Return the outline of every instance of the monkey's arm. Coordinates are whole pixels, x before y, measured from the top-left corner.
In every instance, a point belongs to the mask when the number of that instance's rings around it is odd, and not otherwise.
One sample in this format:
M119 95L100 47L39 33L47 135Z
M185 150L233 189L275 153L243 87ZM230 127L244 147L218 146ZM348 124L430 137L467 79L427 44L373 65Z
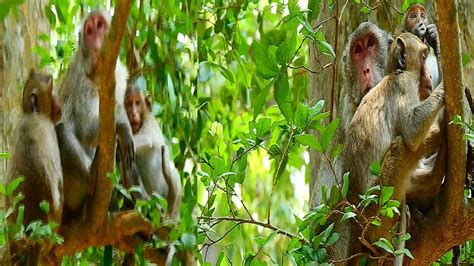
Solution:
M427 99L416 106L408 109L407 113L402 115L401 123L400 127L402 136L406 144L412 151L416 151L425 138L431 126L435 121L439 110L444 106L444 84L441 82L433 92ZM410 97L418 97L416 96L407 96Z
M181 183L179 174L173 163L171 159L166 145L164 143L161 147L162 165L162 169L164 178L168 186L168 194L167 199L168 205L168 209L167 211L171 218L176 221L179 215L179 207L181 199Z
M62 166L63 169L67 169L71 176L78 179L78 181L82 183L89 184L90 182L90 169L92 161L90 157L88 156L69 126L63 123L61 123L56 126L56 131Z

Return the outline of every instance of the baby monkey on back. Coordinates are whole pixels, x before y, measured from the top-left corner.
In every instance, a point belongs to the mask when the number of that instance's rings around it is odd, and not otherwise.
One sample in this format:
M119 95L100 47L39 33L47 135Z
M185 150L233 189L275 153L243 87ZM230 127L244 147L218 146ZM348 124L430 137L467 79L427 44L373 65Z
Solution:
M179 216L179 207L181 199L181 185L179 173L175 167L169 153L169 149L165 142L165 138L160 128L151 112L151 100L149 96L145 96L144 92L139 87L135 81L127 87L125 95L125 106L128 118L132 128L135 151L135 164L133 167L139 174L129 175L131 180L124 180L130 185L135 185L142 186L142 195L146 200L154 191L167 199L168 205L167 214L175 221Z

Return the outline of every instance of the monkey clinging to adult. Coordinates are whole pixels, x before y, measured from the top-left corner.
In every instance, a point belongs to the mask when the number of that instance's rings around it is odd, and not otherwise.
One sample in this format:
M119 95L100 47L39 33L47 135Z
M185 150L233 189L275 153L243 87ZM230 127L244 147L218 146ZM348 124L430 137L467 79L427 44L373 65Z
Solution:
M55 222L60 224L63 204L63 178L60 161L58 146L54 124L59 120L61 113L57 99L52 95L53 85L52 75L31 71L23 91L22 105L23 115L16 130L17 138L8 176L10 181L21 175L26 179L19 187L24 196L23 203L25 207L23 221L26 226L35 220L40 220L44 223ZM25 264L32 265L37 265L39 259L48 253L51 248L51 244L28 243L27 247L28 253ZM25 258L20 258L23 249L19 243L14 241L11 246L12 260L16 263ZM42 201L47 201L49 205L49 213L44 212L39 206Z
M337 131L331 147L339 143L343 143L351 120L364 95L368 93L372 88L380 82L385 74L389 47L392 41L391 36L376 25L369 22L362 22L350 36L343 53L342 70L343 83L339 98L338 114L341 119L341 123L340 127ZM311 198L311 205L313 208L317 206L321 203L321 188L324 184L329 190L334 185L336 185L335 178L340 180L342 173L339 159L334 166L336 177L334 176L330 163L322 159L320 167Z
M413 33L423 41L433 48L435 55L429 54L426 61L432 81L432 87L435 88L440 83L442 79L441 74L442 74L440 57L440 49L438 33L437 28L435 24L429 24L428 14L424 6L419 4L412 4L408 9L405 14L404 20L403 30ZM421 92L420 97L421 95L422 100L426 99L429 95L429 94Z
M75 55L70 61L67 72L62 80L59 91L59 95L64 103L61 124L57 126L57 131L64 177L65 206L68 211L77 212L83 206L87 199L94 192L97 173L97 151L99 136L99 98L98 89L95 79L97 72L97 61L104 44L104 40L110 24L109 15L102 11L94 11L89 14L85 20L79 33L78 48ZM125 92L127 71L118 58L115 68L116 114L116 132L120 148L120 153L124 158L120 160L122 169L129 169L134 155L133 143L131 130L122 101Z
M397 195L396 199L404 199L406 191L409 189L411 174L416 167L419 159L433 151L433 147L439 146L439 130L431 131L433 125L437 120L439 112L444 105L444 91L442 82L425 101L420 101L419 94L420 87L429 85L431 81L423 78L427 73L425 61L428 55L428 47L414 35L410 33L402 33L396 39L392 46L389 65L396 66L396 71L387 76L365 96L353 117L347 134L347 138L343 153L343 172L350 172L350 188L348 197L349 201L355 204L358 200L358 196L377 183L378 179L369 173L369 167L373 161L382 161L387 151L394 149L391 145L400 134L408 154L400 154L393 156L393 160L400 160L405 163L393 163L404 169L397 169L399 174L388 175L391 180L382 180L394 187ZM349 255L360 250L358 242L354 241L348 241ZM352 226L350 236L359 235L356 226ZM415 158L407 163L407 158Z
M138 184L143 183L145 194L151 195L155 191L168 200L168 208L167 212L174 221L179 217L179 207L181 199L181 183L179 174L170 156L168 147L166 144L165 138L159 126L151 112L151 99L145 96L136 83L136 81L127 87L125 98L125 106L128 118L132 129L135 148L135 163L138 170L140 180L132 180L133 184Z

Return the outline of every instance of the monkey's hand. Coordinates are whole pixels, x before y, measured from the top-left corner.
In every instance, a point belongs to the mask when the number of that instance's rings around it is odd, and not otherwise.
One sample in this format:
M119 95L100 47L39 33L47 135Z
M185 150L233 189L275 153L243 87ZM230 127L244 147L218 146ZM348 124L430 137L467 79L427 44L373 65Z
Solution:
M434 50L436 55L439 55L440 50L439 49L439 40L437 28L435 24L431 24L427 26L427 31L426 29L425 37L427 42Z
M120 153L123 159L125 160L121 163L124 163L127 167L127 169L130 169L134 160L134 147L132 131L130 127L130 126L125 123L118 123L117 126L116 132L119 144L120 149Z

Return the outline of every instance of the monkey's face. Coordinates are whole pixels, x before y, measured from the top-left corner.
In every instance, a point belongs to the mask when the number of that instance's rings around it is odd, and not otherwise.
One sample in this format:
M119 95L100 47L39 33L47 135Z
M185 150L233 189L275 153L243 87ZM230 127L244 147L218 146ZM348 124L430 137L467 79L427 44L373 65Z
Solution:
M49 117L55 123L59 120L60 116L60 107L59 102L57 98L53 96L52 92L53 88L53 80L51 75L39 73L32 71L28 79L23 92L23 97L22 104L23 110L25 114L36 113L40 113L45 115Z
M405 30L406 30L414 34L419 38L423 40L424 36L426 32L428 23L428 19L426 11L424 7L420 5L414 5L409 8L409 9L406 16L405 23Z
M84 23L83 30L83 39L84 51L86 55L90 58L93 67L95 67L97 60L98 55L103 45L105 35L108 27L108 23L104 14L100 12L91 13Z
M356 69L359 80L360 85L361 95L365 95L375 84L374 69L377 65L376 58L379 52L380 45L376 37L373 33L369 32L369 33L362 36L354 40L351 45L350 50L350 55L352 60L355 64Z
M127 114L132 130L133 134L138 133L142 125L145 114L147 110L145 106L144 98L142 94L137 92L132 92L126 95L125 102L125 106Z

